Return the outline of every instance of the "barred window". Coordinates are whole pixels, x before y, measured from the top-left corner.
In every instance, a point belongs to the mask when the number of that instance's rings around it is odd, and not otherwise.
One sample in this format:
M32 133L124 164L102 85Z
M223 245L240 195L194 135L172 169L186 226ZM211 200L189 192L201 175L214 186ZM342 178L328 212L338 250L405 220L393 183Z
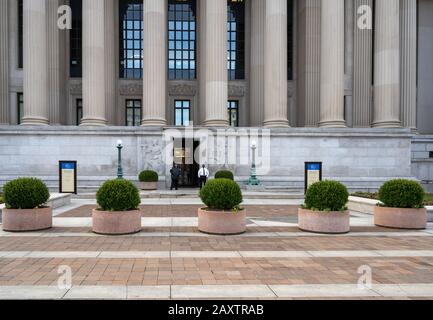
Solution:
M126 126L139 126L141 125L142 105L142 101L139 99L129 99L131 100L126 100Z
M169 0L168 9L168 78L171 80L179 79L180 80L194 80L196 76L196 0Z
M229 100L227 105L228 107L228 115L229 125L233 127L238 127L239 125L239 102L236 100Z
M71 0L70 4L72 11L72 30L70 30L70 77L75 78L82 78L82 0Z
M120 1L119 6L120 43L120 77L128 79L141 79L143 71L143 22L143 0L128 0L126 1Z
M76 124L77 126L81 124L81 121L83 117L83 100L81 99L77 99L76 102Z
M17 114L18 124L21 124L24 116L24 97L23 93L17 93Z
M191 109L191 104L190 100L176 100L175 103L175 126L189 126L190 121Z
M245 5L243 0L228 0L228 20L227 24L228 34L228 76L230 80L244 79L245 75Z

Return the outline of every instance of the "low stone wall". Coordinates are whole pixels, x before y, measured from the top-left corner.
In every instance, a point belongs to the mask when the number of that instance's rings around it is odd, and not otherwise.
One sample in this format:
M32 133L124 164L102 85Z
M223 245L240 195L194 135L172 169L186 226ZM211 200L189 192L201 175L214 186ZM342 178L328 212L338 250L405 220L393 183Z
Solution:
M252 140L258 141L257 160L258 174L265 186L272 187L288 187L300 190L304 185L304 163L310 161L323 161L323 178L339 180L348 186L351 191L375 191L384 182L393 178L413 178L411 171L411 147L412 135L408 129L350 129L296 128L265 130L257 128L246 129L240 128L225 131L218 137L222 140L214 141L214 150L203 156L198 162L207 164L212 174L222 167L234 171L237 180L241 185L246 182L250 174L251 152L249 146ZM28 127L0 126L0 186L5 182L20 176L36 176L44 180L53 191L58 189L58 160L76 160L78 164L78 186L80 191L99 186L105 180L115 178L117 170L117 157L116 140L123 140L124 148L122 152L124 175L126 179L137 181L137 174L144 169L152 169L158 172L160 177L160 188L168 188L170 181L169 169L171 169L173 148L169 148L166 138L167 132L174 131L178 134L179 128L154 129L123 127L90 128L80 127L52 127L36 128ZM195 128L187 133L181 131L180 135L191 135L193 139L199 139L205 128ZM227 160L223 163L214 160L222 156Z
M374 213L374 209L380 202L381 201L376 200L358 197L354 197L352 196L350 197L349 198L348 209L351 211L369 214L373 215ZM433 206L427 206L428 222L433 222Z
M418 135L420 136L415 136L412 142L412 174L420 180L424 187L427 192L433 193L433 136L423 135Z

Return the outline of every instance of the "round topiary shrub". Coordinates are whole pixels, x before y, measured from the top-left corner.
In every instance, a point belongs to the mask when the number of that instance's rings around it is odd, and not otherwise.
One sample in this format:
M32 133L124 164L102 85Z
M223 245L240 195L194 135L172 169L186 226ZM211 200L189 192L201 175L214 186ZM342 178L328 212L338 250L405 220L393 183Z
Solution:
M238 184L232 180L228 179L212 179L214 180L209 180L200 192L200 197L203 202L209 209L214 210L230 210L237 209L243 200L241 190Z
M139 175L139 181L142 182L158 182L159 178L158 173L154 171L150 170L144 170L146 171L142 171Z
M386 207L397 208L422 208L425 193L423 188L418 182L410 180L401 179L397 179L386 182L380 189L379 192L379 199Z
M50 195L49 191L47 187L41 180L34 178L20 178L9 182L4 185L3 190L3 196L5 204L8 209L34 209L43 206L49 199Z
M222 170L215 173L215 179L225 179L234 180L234 174L230 171L226 170Z
M325 211L331 212L332 211L343 211L346 209L345 207L348 201L349 195L347 188L339 182L335 181L322 181L311 185L307 191L305 198L305 205L306 209L310 210Z
M136 210L141 202L140 198L139 191L135 185L131 182L126 180L120 179L106 181L101 187L96 194L97 202L101 210L106 211L123 211Z

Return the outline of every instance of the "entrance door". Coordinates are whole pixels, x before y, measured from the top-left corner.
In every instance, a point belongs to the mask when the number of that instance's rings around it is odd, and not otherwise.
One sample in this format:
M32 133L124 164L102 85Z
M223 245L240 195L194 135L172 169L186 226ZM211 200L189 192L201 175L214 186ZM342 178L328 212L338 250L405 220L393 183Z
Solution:
M199 165L194 157L195 150L199 147L199 141L194 141L190 140L182 139L182 142L177 144L175 143L173 155L175 164L177 164L180 168L182 173L179 182L179 186L185 188L194 188L198 187L198 175Z

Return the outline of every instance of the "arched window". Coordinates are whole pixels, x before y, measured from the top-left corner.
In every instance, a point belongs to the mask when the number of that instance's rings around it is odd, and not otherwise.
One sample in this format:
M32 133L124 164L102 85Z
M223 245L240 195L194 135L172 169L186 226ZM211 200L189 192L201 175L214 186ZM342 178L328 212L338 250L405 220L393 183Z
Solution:
M119 2L119 15L120 37L120 77L128 79L142 79L143 65L142 61L143 53L143 0L124 0Z
M168 6L168 78L171 80L194 80L196 77L196 37L197 33L196 22L196 0L169 0Z

